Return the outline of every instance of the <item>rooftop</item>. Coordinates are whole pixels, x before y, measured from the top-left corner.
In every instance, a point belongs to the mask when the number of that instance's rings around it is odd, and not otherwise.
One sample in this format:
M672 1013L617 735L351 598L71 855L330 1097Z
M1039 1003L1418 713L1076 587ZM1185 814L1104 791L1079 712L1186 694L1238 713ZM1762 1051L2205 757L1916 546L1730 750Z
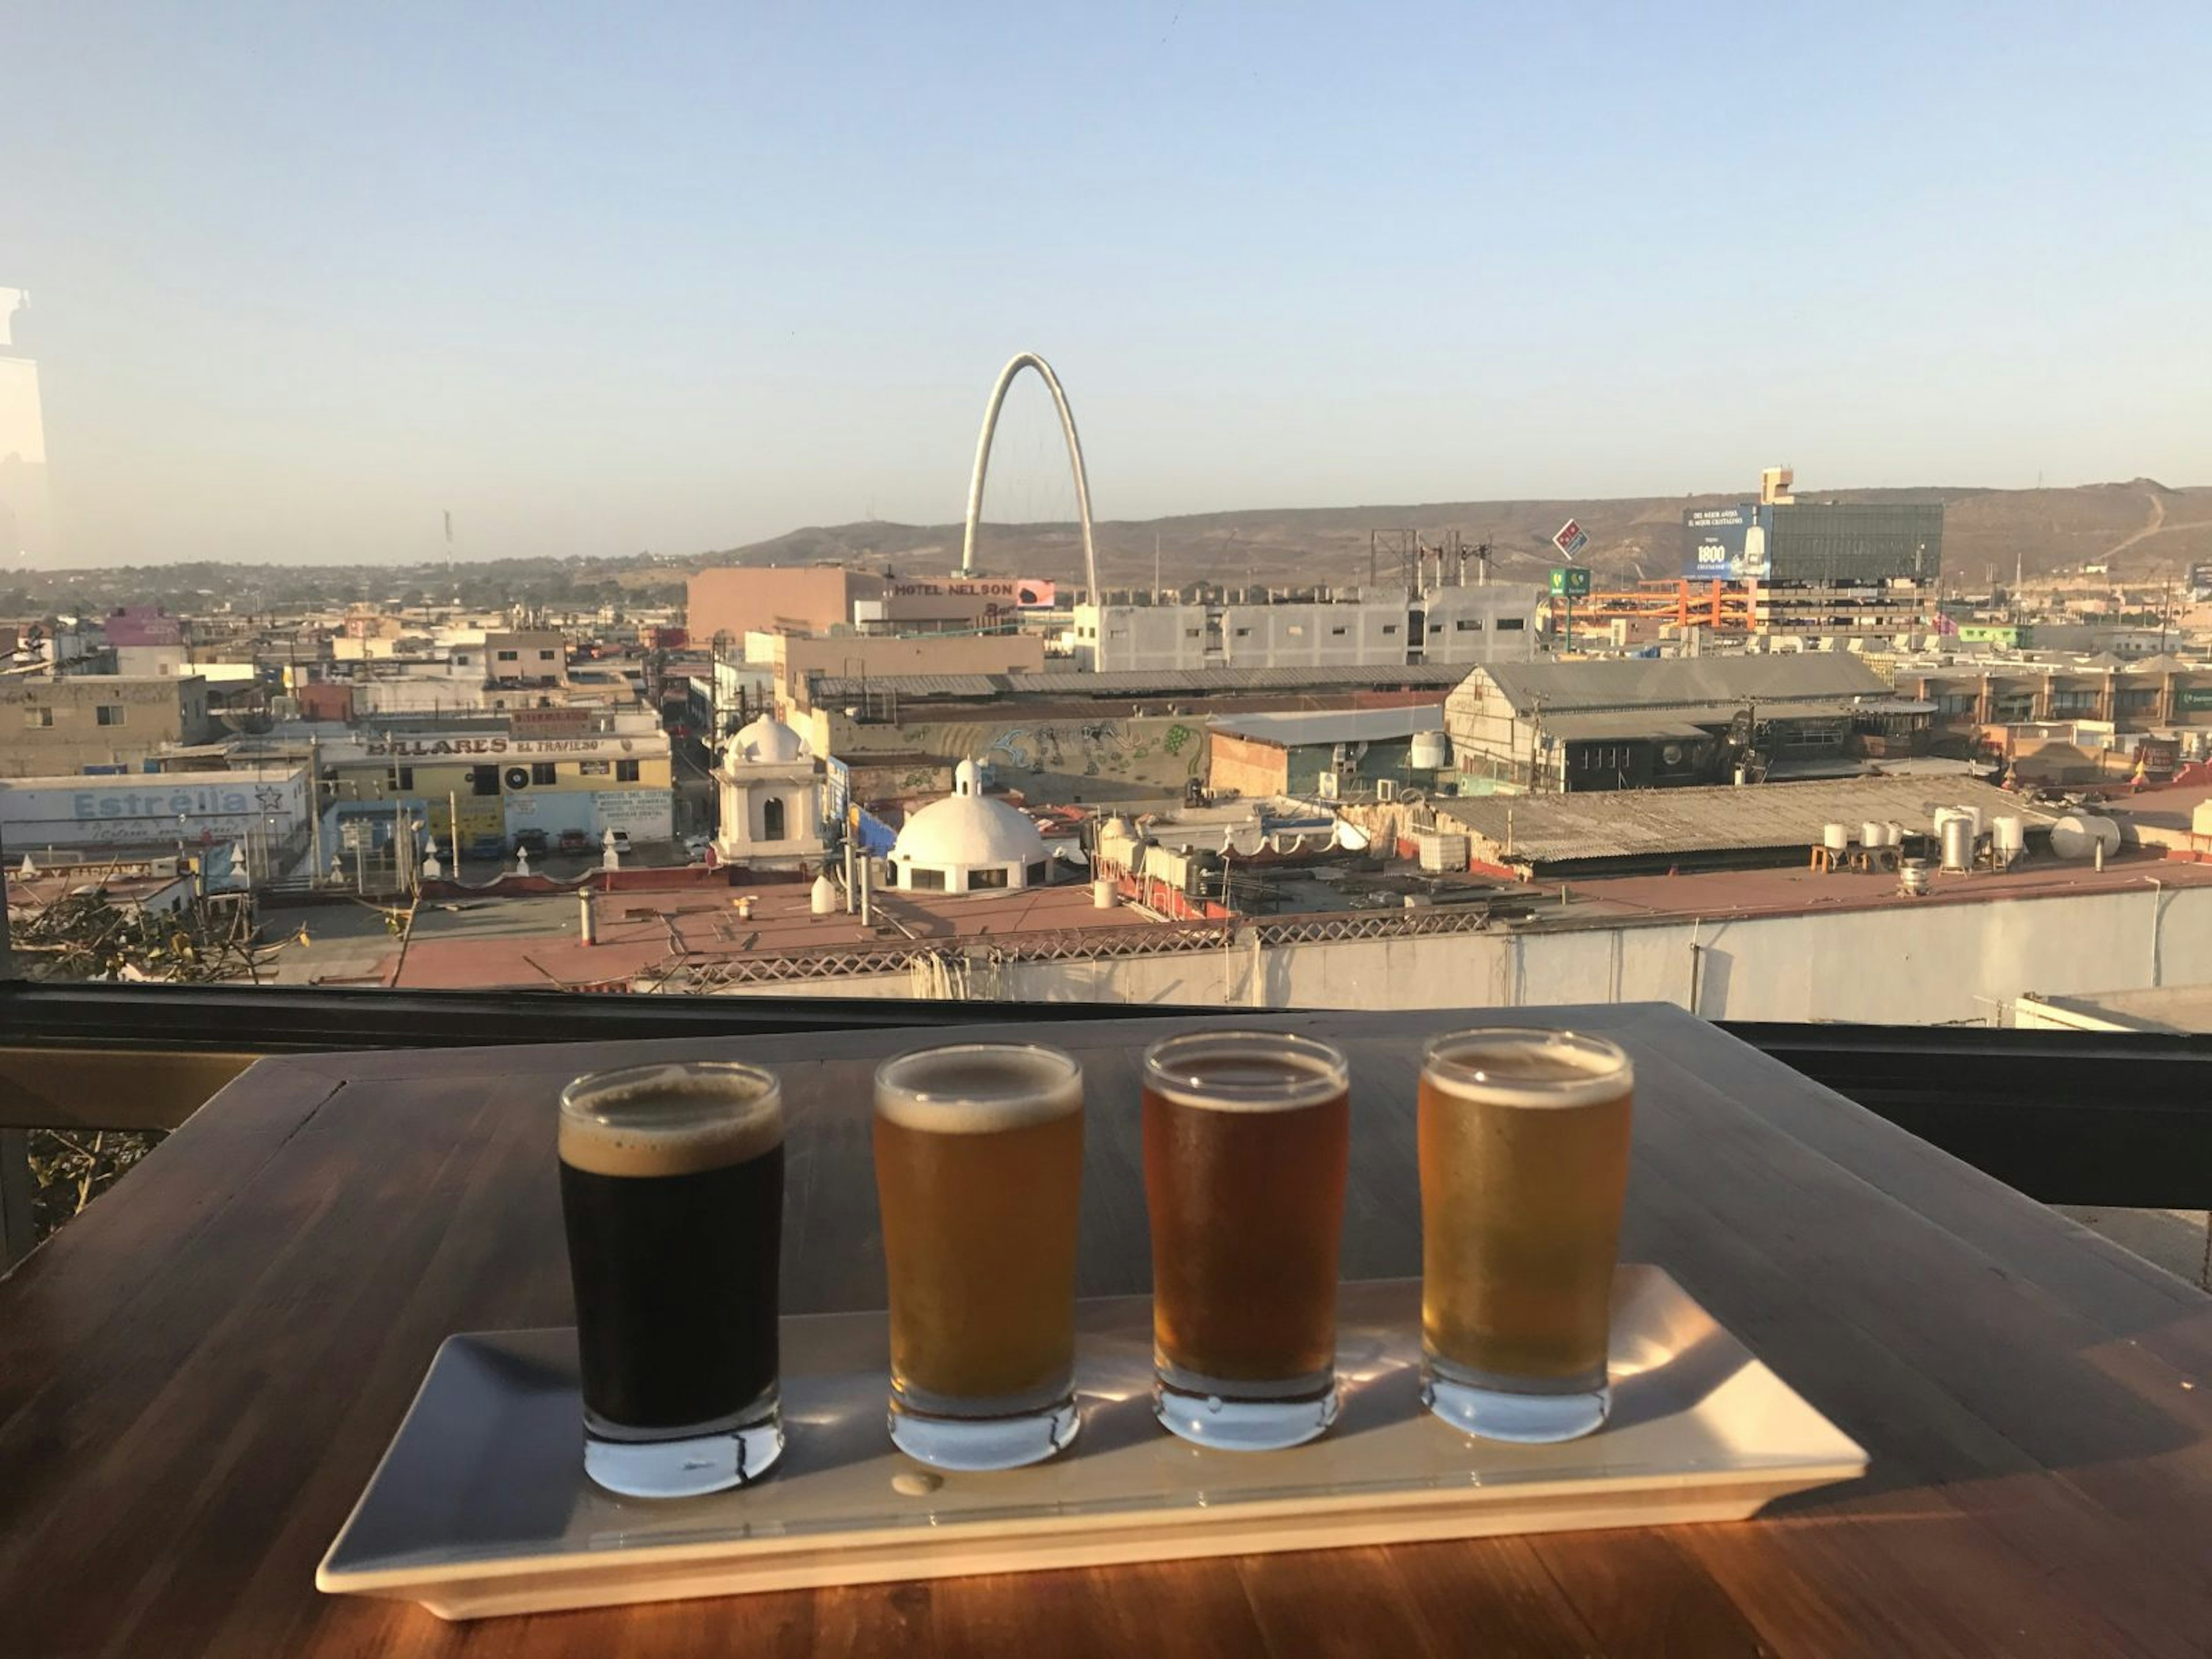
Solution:
M1448 688L1457 685L1470 672L1466 665L1410 664L1378 665L1118 671L1091 673L1069 671L1029 674L905 675L854 678L822 676L813 679L812 699L818 706L859 700L866 694L969 702L1007 697L1085 699L1180 696L1320 688L1370 689L1392 686Z
M2084 1018L2084 1023L2133 1030L2172 1033L2212 1033L2212 986L2191 985L2129 990L2050 995L2031 994L2022 1000Z
M1939 806L1978 806L1986 818L2007 813L2045 826L2057 815L1986 783L1966 778L1875 777L1717 787L1436 799L1434 811L1488 842L1491 854L1519 865L1549 865L1716 852L1804 848L1820 842L1826 823L1896 822L1910 832L1928 833Z
M581 988L632 982L679 966L709 969L748 959L869 949L896 951L913 945L1070 930L1103 930L1155 925L1150 916L1128 907L1097 910L1086 883L960 896L875 892L872 927L839 908L825 917L811 915L810 883L736 888L716 886L601 894L595 901L596 945L580 943L580 906L574 894L423 903L412 939L403 953L373 906L283 911L270 932L306 922L310 943L285 951L277 981L436 988ZM735 902L748 896L755 901L752 918L741 918Z
M1887 696L1890 687L1863 661L1847 653L1808 653L1666 659L1540 660L1490 664L1481 666L1516 712L1540 705L1547 715L1561 711L1607 709L1665 705L1685 706L1729 705Z
M1212 731L1287 748L1352 742L1380 742L1408 738L1420 732L1442 730L1443 715L1441 702L1396 708L1317 713L1297 712L1243 714L1214 717L1208 723Z
M2009 871L1950 874L1931 870L1929 894L1923 898L1904 895L1894 873L1820 872L1800 866L1577 878L1565 886L1570 902L1537 909L1539 920L1570 925L1608 927L1629 921L1692 917L1706 921L1777 915L1808 915L2150 891L2154 880L2163 888L2212 887L2212 864L2191 864L2146 854L2124 853L2096 871L2092 865L2035 854ZM1547 889L1556 898L1563 889L1555 883Z

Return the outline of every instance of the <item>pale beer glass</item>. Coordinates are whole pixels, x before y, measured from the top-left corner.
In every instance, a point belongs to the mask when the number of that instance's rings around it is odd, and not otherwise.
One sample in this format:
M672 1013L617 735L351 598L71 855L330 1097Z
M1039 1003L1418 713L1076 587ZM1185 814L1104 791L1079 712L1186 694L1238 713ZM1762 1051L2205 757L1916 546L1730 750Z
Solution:
M779 1278L785 1126L777 1078L750 1065L699 1062L647 1065L579 1077L561 1095L557 1151L582 1381L585 1469L598 1485L632 1497L686 1497L743 1485L766 1473L784 1449L779 1409Z
M1070 1444L1080 1425L1073 1401L1075 1273L1084 1143L1083 1082L1079 1063L1062 1051L1034 1044L962 1043L911 1053L885 1062L875 1074L874 1155L890 1295L891 1368L890 1432L896 1444L920 1461L950 1470L1000 1470L1040 1462Z
M1446 1034L1426 1045L1419 1089L1419 1153L1423 1241L1423 1399L1435 1414L1468 1433L1504 1441L1542 1443L1574 1438L1601 1427L1610 1408L1607 1358L1612 1290L1629 1167L1633 1074L1630 1059L1613 1043L1568 1031L1492 1027Z
M1253 1451L1294 1445L1322 1435L1336 1418L1335 1307L1349 1140L1348 1070L1343 1053L1330 1045L1288 1034L1231 1030L1182 1036L1154 1044L1145 1055L1142 1104L1143 1157L1152 1250L1157 1416L1175 1434L1200 1444Z

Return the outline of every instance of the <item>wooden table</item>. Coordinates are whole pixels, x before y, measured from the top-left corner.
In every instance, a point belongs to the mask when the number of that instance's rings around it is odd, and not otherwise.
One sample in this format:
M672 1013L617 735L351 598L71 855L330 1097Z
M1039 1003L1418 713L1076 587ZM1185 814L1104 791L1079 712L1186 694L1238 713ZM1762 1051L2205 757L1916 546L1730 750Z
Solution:
M2212 1301L1672 1007L1620 1006L1554 1012L1628 1044L1638 1065L1637 1140L1626 1255L1660 1263L1873 1456L1867 1480L1796 1498L1750 1523L1501 1539L803 1592L447 1626L413 1607L319 1595L311 1578L446 1334L570 1320L555 1173L552 1103L574 1073L653 1056L744 1056L781 1067L791 1117L785 1300L793 1311L873 1309L884 1302L867 1139L870 1066L927 1033L321 1055L258 1063L0 1287L0 1651L10 1656L808 1654L1374 1653L2198 1654L2212 1641ZM1468 1022L1444 1015L1310 1013L1254 1021L1337 1039L1353 1056L1355 1133L1343 1266L1347 1279L1419 1271L1412 1100L1418 1034ZM1134 1132L1135 1054L1176 1021L1020 1027L1083 1054L1091 1083L1082 1293L1144 1291L1149 1268Z

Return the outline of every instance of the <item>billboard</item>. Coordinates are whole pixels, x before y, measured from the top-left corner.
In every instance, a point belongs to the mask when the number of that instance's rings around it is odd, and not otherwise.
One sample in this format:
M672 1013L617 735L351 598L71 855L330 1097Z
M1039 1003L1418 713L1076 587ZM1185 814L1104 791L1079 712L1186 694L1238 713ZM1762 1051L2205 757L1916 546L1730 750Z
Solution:
M1737 581L1760 579L1767 574L1766 527L1758 504L1741 503L1725 507L1686 509L1683 514L1684 535L1683 575L1695 580Z

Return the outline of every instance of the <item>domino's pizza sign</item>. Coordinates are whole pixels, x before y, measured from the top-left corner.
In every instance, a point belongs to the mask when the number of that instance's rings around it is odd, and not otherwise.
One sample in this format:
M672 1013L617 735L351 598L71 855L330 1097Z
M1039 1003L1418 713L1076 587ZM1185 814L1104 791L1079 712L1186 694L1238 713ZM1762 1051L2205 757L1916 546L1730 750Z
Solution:
M1571 519L1563 525L1552 539L1564 557L1572 560L1588 546L1589 539L1576 520Z

